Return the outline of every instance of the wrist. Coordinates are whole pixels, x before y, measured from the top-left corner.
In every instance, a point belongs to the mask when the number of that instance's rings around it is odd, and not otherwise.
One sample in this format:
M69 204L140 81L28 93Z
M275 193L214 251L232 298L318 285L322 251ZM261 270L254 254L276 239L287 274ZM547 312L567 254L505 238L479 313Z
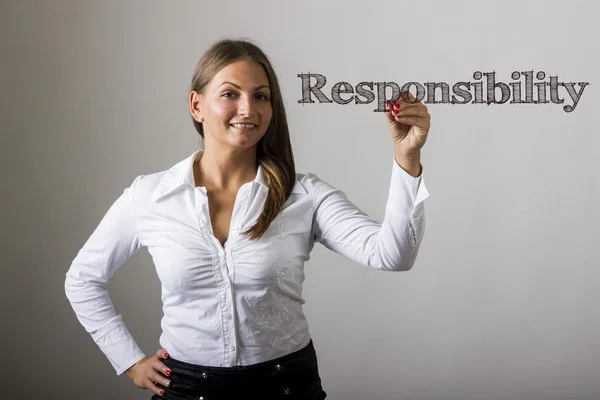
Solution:
M130 377L131 377L135 368L136 367L145 359L140 359L142 360L139 360L134 364L127 369L125 370L125 374Z
M405 171L410 175L415 178L421 176L422 168L420 160L420 153L416 153L408 154L395 152L395 160L398 165Z
M417 159L420 160L421 155L421 151L420 149L414 150L408 150L404 149L399 146L394 146L394 153L396 158L399 159L401 158L409 160L413 160Z

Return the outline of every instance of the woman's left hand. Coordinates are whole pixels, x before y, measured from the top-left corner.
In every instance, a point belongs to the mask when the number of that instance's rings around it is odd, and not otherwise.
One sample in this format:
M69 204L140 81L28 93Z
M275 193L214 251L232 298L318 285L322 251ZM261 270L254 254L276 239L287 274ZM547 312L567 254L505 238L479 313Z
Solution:
M430 115L425 105L419 101L409 92L403 92L395 103L386 102L386 115L391 135L394 141L394 147L402 153L406 155L417 154L425 144L430 127Z

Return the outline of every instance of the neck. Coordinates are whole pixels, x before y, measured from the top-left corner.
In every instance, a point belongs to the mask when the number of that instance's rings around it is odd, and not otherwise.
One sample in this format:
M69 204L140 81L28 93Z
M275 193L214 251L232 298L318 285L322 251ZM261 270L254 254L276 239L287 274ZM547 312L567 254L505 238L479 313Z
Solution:
M257 171L257 167L256 146L240 151L231 150L227 151L222 150L216 151L206 148L203 153L201 159L194 163L194 175L197 186L203 186L210 190L231 190L236 191L245 183L253 181L256 177Z

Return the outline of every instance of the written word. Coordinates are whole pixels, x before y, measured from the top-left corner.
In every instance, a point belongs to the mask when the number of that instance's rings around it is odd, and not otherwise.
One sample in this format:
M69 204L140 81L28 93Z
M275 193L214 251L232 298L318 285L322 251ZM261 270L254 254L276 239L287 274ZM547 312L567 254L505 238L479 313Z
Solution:
M330 97L322 90L328 81L323 74L309 73L301 73L297 75L302 80L302 99L297 102L301 104L314 103L313 96L320 103L334 103L344 105L352 103L357 104L369 104L376 100L377 104L376 112L384 112L386 100L397 101L402 93L411 92L412 86L416 91L414 95L417 101L423 101L427 104L504 104L508 102L512 104L563 104L566 100L560 96L559 90L563 89L570 98L571 104L563 105L563 110L569 113L574 111L581 98L585 88L590 82L559 82L557 76L552 76L545 82L546 72L540 71L536 74L532 71L519 72L515 71L511 73L512 83L496 82L496 71L483 73L477 70L473 75L473 79L480 82L458 82L452 85L452 98L450 94L450 84L443 82L427 82L423 84L416 82L409 82L400 87L396 82L360 82L354 86L348 82L343 81L335 83L331 88ZM441 101L435 98L441 91ZM536 77L538 81L534 83Z

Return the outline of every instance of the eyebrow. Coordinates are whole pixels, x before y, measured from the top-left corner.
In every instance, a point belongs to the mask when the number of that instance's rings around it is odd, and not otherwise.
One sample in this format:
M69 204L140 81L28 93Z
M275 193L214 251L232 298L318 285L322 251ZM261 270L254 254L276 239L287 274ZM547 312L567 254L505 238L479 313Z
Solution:
M236 84L231 82L225 81L219 87L225 84L229 84L241 90L241 88L240 86ZM266 88L270 90L270 87L267 85L261 85L257 87L253 90L258 90L262 88Z

